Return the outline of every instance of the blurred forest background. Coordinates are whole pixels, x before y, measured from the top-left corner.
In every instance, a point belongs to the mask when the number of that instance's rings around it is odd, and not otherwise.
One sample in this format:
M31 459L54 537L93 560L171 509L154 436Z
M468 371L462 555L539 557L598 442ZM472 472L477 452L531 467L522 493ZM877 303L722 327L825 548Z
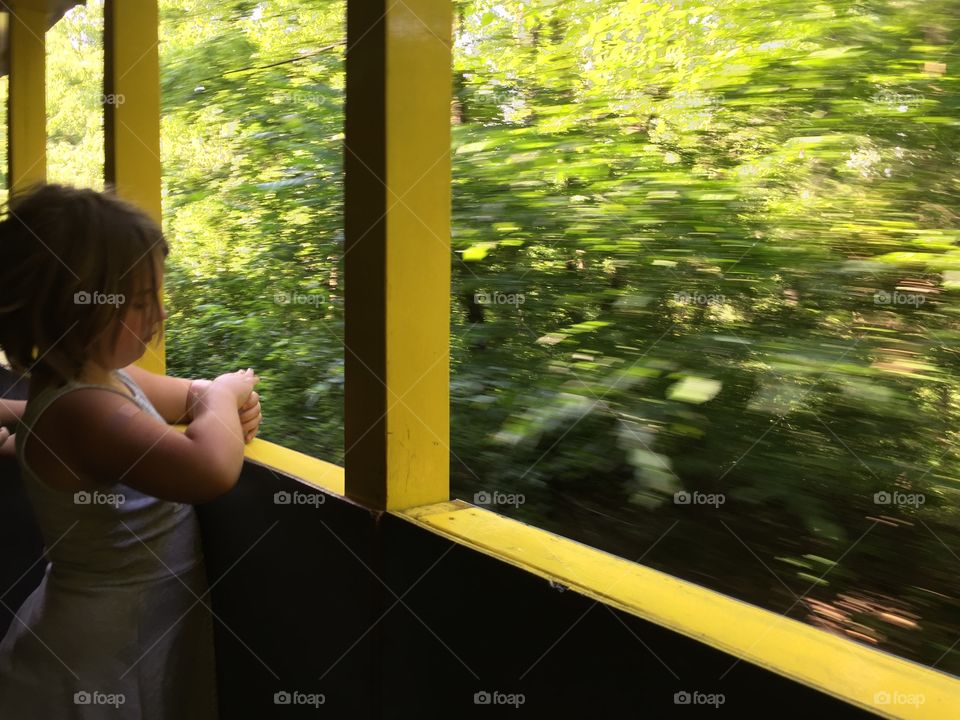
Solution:
M960 0L622 1L480 1L455 3L453 90L452 482L456 496L899 655L960 675L960 371L960 174L957 70ZM345 34L344 3L304 0L161 0L163 222L173 248L167 267L169 373L207 377L248 365L260 371L265 420L260 437L339 464L343 458L342 164ZM102 1L89 0L50 32L48 77L50 180L102 187L102 110L102 87Z

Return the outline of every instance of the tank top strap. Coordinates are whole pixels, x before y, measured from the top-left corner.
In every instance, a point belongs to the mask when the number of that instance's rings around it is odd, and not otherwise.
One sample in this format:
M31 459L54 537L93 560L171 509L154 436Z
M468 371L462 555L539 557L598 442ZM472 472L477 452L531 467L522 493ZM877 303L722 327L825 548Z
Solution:
M149 399L137 383L133 379L125 369L116 369L114 373L132 393L135 401L142 409L158 416L162 420Z

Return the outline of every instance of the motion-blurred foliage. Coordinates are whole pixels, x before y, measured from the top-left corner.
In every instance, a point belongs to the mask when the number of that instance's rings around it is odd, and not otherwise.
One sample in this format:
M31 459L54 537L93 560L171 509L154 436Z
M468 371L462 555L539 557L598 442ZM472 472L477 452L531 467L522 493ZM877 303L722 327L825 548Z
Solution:
M797 0L793 2L474 1L454 7L452 469L456 495L495 490L525 495L523 505L495 508L617 553L647 563L874 645L956 672L960 533L957 443L960 424L958 185L957 0ZM261 437L332 461L343 462L342 178L345 29L343 2L161 0L165 225L174 247L168 263L169 372L199 377L250 365L260 370L266 420ZM71 54L52 90L51 174L82 176L93 164L75 120L86 113L96 128L97 92ZM71 38L94 36L100 2L56 28ZM721 505L676 502L682 492L724 498Z

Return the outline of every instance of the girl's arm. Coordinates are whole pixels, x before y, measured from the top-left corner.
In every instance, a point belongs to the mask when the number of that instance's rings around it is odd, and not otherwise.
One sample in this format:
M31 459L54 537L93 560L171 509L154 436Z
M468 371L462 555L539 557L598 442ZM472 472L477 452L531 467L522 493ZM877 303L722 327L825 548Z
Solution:
M205 379L192 380L156 374L133 365L124 368L141 388L164 419L170 424L189 424L196 419L198 404L204 393L213 382ZM249 442L256 436L262 419L259 394L254 391L239 411L245 442Z
M44 429L34 428L34 432L44 435L43 443L72 473L61 490L68 491L87 489L93 477L98 484L122 483L160 499L179 502L196 503L209 501L231 489L236 483L243 465L243 439L236 392L228 386L214 384L205 394L197 417L184 434L154 418L118 395L95 388L78 389L57 399L43 419L47 424Z
M192 380L156 374L131 364L124 369L139 386L161 416L169 423L174 424L185 423L192 419L188 412L188 392Z

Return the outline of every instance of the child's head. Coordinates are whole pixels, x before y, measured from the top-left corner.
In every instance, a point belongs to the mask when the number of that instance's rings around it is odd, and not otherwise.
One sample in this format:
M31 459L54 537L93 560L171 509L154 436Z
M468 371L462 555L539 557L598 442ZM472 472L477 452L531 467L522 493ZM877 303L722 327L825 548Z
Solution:
M168 246L159 227L143 211L107 192L45 184L11 201L7 215L0 224L0 344L14 370L57 383L74 378L92 361L107 369L124 367L142 356L151 337L162 330L163 311L159 290Z

